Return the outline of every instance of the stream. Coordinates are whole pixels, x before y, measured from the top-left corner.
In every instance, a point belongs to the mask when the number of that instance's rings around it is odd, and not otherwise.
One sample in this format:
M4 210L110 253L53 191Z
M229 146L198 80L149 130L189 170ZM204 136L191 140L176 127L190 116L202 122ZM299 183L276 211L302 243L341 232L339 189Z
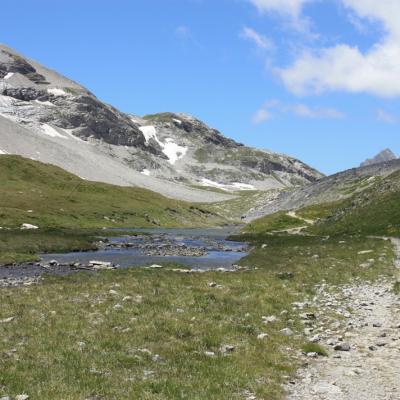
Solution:
M93 260L116 269L121 268L138 267L156 264L160 265L173 264L197 270L233 269L235 264L247 254L248 247L245 243L229 241L226 237L239 232L240 227L224 227L222 228L199 228L187 229L173 228L115 229L116 236L104 238L98 243L99 249L94 251L48 254L41 254L41 262L24 264L0 268L0 285L14 279L22 279L37 278L46 273L57 275L64 275L81 270L93 270Z

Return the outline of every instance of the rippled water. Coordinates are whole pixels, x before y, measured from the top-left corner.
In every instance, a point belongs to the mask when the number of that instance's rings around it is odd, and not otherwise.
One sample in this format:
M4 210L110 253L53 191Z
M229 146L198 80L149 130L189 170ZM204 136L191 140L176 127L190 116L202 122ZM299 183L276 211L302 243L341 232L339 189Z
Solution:
M122 230L126 232L145 233L146 235L133 236L125 235L121 237L109 238L110 242L117 244L129 243L133 244L135 248L108 248L96 251L59 254L48 254L42 256L44 263L54 259L61 263L79 262L85 264L92 260L107 261L123 267L143 266L149 264L158 264L175 263L200 269L229 268L245 256L247 247L245 243L226 241L227 236L239 232L237 227L205 229L164 229L163 228ZM148 244L162 244L166 242L196 248L205 249L206 254L199 257L177 255L167 256L158 256L146 255L142 249L138 247Z

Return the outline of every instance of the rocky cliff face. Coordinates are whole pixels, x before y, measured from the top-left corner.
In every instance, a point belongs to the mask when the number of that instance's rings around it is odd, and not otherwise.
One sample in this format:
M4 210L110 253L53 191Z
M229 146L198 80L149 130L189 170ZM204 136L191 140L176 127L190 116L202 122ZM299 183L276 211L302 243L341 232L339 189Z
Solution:
M218 192L234 192L242 190L265 190L273 188L283 188L306 184L318 180L322 175L302 162L290 157L247 147L226 137L194 117L182 114L166 113L140 117L123 113L98 99L84 87L33 61L23 57L5 46L0 46L0 153L15 153L58 165L85 178L117 184L138 185L175 197L198 201L224 199ZM174 184L174 190L164 185Z

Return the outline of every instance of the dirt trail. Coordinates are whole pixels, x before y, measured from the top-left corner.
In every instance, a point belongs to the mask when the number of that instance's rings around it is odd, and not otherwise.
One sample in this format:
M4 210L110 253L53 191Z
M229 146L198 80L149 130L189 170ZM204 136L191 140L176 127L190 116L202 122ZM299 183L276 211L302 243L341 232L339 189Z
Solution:
M341 316L337 321L330 321L327 327L327 317L321 319L314 331L309 333L311 341L318 342L329 351L329 357L318 357L315 361L310 359L310 366L300 372L300 380L289 385L288 390L288 400L400 400L400 296L393 293L393 282L386 282L382 280L374 285L360 284L344 287L339 293L333 294L322 287L318 294L316 302L321 305L320 317L327 314L332 307L336 308ZM396 267L400 268L400 239L391 239L397 251ZM347 345L351 346L349 351L334 350L336 346L346 349ZM400 278L400 269L397 278ZM309 357L315 356L309 353Z

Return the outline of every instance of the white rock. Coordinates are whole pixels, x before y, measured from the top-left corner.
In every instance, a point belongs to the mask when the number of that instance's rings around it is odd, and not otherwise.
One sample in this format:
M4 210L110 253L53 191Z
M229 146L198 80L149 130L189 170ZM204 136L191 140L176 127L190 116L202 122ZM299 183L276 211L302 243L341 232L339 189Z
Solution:
M317 394L325 394L330 395L341 394L342 392L340 388L334 385L327 382L318 382L313 388L313 392Z
M258 335L257 338L257 339L262 340L268 337L268 334L264 333L262 333Z
M0 320L0 323L6 323L11 322L16 318L13 316L11 317L10 317Z
M280 329L280 333L286 336L293 336L294 334L294 332L289 328L285 328L281 330Z
M20 229L23 230L35 230L40 228L38 226L27 223L23 223Z
M263 316L262 319L264 323L272 323L278 321L278 318L276 316L272 315L273 316Z

